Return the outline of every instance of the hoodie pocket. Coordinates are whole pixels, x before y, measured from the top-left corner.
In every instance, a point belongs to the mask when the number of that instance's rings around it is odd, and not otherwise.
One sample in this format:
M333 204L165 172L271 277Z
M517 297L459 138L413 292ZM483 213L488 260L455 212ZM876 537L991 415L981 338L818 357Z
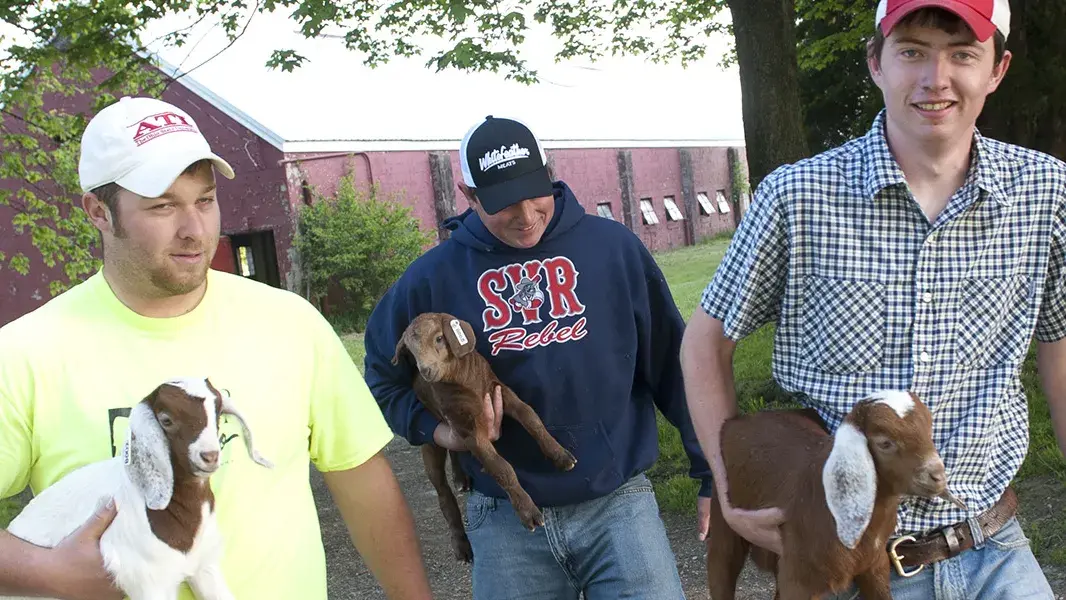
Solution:
M570 477L583 479L589 489L613 489L622 483L623 478L617 468L616 457L602 422L597 422L578 425L556 426L546 427L549 433L564 447L571 452L577 461L575 467L566 474Z

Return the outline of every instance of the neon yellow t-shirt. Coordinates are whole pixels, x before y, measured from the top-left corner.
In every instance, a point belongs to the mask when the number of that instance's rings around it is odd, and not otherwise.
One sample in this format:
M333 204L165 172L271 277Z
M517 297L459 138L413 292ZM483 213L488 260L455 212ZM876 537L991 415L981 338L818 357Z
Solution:
M0 328L0 498L16 494L28 484L37 493L80 465L114 456L124 444L127 410L162 382L176 376L208 377L216 387L226 389L248 422L256 448L275 465L271 471L253 462L246 452L238 421L228 416L221 425L223 465L211 478L221 532L226 543L222 568L236 598L326 599L325 554L309 480L311 462L321 471L342 470L361 465L394 437L360 374L332 328L312 306L297 295L227 273L210 270L206 295L194 311L179 317L163 319L144 318L120 304L100 272L26 316ZM180 599L193 600L187 585L183 584Z

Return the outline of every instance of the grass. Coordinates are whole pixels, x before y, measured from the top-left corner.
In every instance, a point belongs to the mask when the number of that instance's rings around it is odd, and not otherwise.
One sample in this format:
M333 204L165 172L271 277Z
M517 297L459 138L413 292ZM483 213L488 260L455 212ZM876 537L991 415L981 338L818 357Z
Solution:
M0 529L6 528L10 522L18 513L21 508L21 503L15 498L0 499Z
M701 296L727 249L731 236L725 235L711 238L698 245L657 253L655 258L666 277L672 296L686 322L698 307ZM735 369L735 384L742 411L759 410L769 403L777 404L784 401L784 396L772 380L770 358L773 346L774 325L766 325L739 343L736 350ZM657 499L663 510L675 512L694 513L699 482L688 476L689 462L684 450L678 430L659 414L657 418L660 444L660 458L648 475L655 482Z
M363 333L351 333L346 334L341 337L343 343L348 352L359 369L360 373L364 373L364 361L366 353L363 341Z

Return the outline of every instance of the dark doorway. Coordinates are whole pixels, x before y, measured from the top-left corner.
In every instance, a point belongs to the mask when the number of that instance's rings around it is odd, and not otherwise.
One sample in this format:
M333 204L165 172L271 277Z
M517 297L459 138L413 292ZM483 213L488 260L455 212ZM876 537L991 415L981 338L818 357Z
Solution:
M234 257L235 268L236 274L276 287L281 287L278 271L277 260L274 238L272 230L261 231L229 235Z

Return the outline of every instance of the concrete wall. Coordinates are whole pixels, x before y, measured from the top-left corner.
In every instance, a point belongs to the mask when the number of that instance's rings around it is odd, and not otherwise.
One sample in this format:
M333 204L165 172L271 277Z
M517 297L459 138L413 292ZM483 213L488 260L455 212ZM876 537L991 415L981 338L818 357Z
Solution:
M726 147L686 148L631 148L554 149L547 152L554 175L567 183L589 214L597 214L597 204L608 204L616 220L625 222L625 187L631 179L632 193L632 228L651 250L663 250L693 243L716 233L734 229L733 214L701 214L695 195L703 192L713 201L719 189L730 199L732 181ZM365 189L374 184L387 196L393 195L412 208L426 230L436 230L441 219L435 206L438 194L447 194L456 214L468 209L468 204L456 187L462 176L457 152L396 151L392 152L289 154L285 159L291 204L296 205L305 201L300 187L307 182L323 195L333 195L342 176L354 173L355 181ZM433 181L432 154L445 154L451 173L450 181ZM688 206L685 202L681 157L687 153L689 157L692 198ZM659 223L647 225L641 217L640 199L650 200ZM669 220L664 200L670 196L684 215L681 221ZM628 178L620 166L620 152L631 156L632 171ZM693 229L688 235L685 227Z

